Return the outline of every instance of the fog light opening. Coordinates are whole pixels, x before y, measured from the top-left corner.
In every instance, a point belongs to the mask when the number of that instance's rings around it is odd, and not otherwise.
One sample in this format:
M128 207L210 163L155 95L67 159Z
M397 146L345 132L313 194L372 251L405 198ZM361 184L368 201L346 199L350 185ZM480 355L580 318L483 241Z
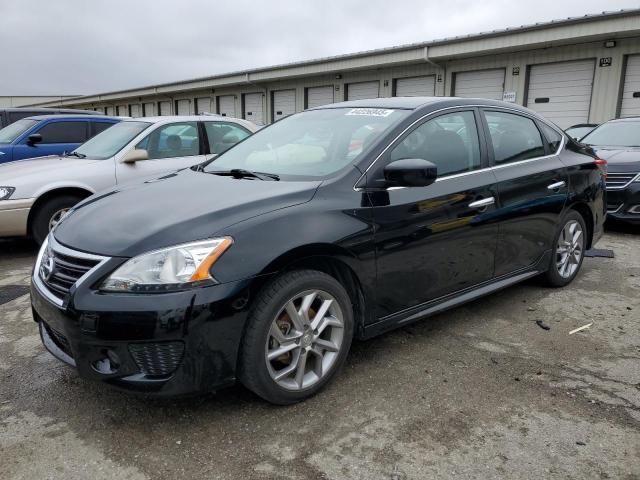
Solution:
M92 368L97 372L105 375L109 374L113 374L117 372L120 366L120 361L118 356L116 352L110 349L103 349L101 352L102 358L96 360L91 363Z

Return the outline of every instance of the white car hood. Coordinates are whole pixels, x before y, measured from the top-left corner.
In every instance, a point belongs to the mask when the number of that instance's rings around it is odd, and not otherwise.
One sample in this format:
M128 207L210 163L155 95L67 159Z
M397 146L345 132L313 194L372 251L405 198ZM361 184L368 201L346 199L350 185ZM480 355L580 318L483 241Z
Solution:
M17 192L11 197L15 199L32 197L46 184L68 181L86 176L86 169L103 160L90 160L74 157L46 156L0 164L0 185L15 187Z

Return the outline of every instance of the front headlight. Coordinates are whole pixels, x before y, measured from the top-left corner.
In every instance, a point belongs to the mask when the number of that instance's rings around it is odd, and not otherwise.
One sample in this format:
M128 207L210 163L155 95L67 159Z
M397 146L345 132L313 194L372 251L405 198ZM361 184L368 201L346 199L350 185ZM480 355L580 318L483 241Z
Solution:
M0 186L0 200L6 200L10 198L13 193L14 193L15 189L14 187L4 186Z
M130 259L122 265L104 281L99 290L113 292L152 293L174 291L215 282L210 273L210 269L222 254L232 245L233 241L230 237L221 237L213 239L178 245L146 253Z

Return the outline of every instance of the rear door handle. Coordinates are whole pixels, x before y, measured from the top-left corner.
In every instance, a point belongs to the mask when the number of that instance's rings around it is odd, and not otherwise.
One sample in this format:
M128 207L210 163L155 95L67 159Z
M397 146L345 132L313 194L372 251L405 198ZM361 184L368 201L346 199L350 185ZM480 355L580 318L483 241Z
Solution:
M565 186L566 185L565 181L561 181L548 185L547 188L549 190L557 190Z
M468 205L471 208L475 208L479 209L484 208L495 203L495 198L493 197L487 197L489 198L484 198L473 202Z

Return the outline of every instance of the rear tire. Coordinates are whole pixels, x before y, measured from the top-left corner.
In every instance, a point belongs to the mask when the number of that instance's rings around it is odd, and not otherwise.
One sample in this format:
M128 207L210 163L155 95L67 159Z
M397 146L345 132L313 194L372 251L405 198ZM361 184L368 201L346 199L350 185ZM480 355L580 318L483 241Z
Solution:
M83 198L75 195L61 195L48 200L43 204L39 206L33 217L31 228L31 232L34 239L38 245L42 244L51 230L60 220L66 211L81 201Z
M554 240L551 262L547 271L543 276L544 283L551 287L564 287L573 281L579 272L582 264L587 243L587 235L588 231L584 219L581 214L574 210L570 210L565 216L561 223Z
M249 318L241 347L239 370L239 378L247 388L271 403L285 405L296 403L317 393L329 382L344 363L350 347L353 335L353 312L351 299L343 286L334 278L322 272L311 270L298 270L285 273L277 277L260 292Z

